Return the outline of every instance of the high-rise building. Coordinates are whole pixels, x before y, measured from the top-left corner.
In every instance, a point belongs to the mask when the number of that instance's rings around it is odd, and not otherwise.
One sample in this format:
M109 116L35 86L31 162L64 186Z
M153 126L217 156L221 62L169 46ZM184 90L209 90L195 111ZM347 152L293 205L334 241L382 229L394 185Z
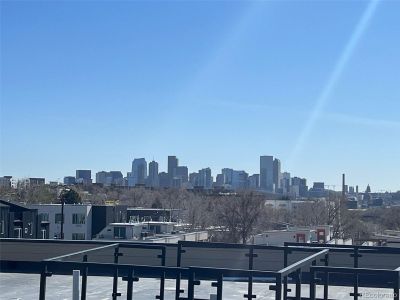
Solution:
M104 184L105 186L106 182L108 176L108 172L104 171L101 171L96 173L96 183L100 184Z
M2 176L4 177L0 177L0 187L3 188L7 188L5 189L11 188L11 180L12 176Z
M223 174L223 184L226 185L232 185L233 178L233 174L234 170L229 168L223 168L221 171L222 176Z
M215 186L220 187L222 187L224 184L224 175L222 174L217 174L216 179Z
M279 189L281 186L280 187L281 171L281 163L279 159L275 158L273 162L273 182L275 186L275 190Z
M158 167L158 163L154 160L149 163L149 175L147 181L147 185L151 187L158 187L159 185L159 180Z
M99 183L104 185L107 186L115 185L120 186L124 185L123 178L121 171L111 171L107 172L105 171L101 171L96 173L96 183Z
M212 187L213 179L211 175L211 169L209 168L204 168L198 171L198 185L196 186L202 187L205 189L211 189Z
M266 191L273 192L274 190L273 169L273 164L274 166L273 160L273 156L260 156L260 188Z
M166 188L170 186L170 181L169 174L165 172L161 172L158 174L159 178L159 186L162 188Z
M308 193L308 187L305 178L293 177L292 180L292 184L290 184L294 187L297 187L298 194L297 196L303 197L307 197Z
M260 175L258 174L254 174L248 177L248 184L250 189L259 189L260 185Z
M238 170L233 170L232 182L231 184L233 188L233 189L237 190L238 189L243 189L247 188L248 178L248 173L244 172L246 171Z
M286 195L290 193L291 179L291 174L288 172L283 172L282 174L281 183L281 187L282 193Z
M128 183L132 186L140 185L144 185L146 181L147 175L147 163L145 159L146 158L137 158L133 160L132 165L132 167L131 177L130 181L128 176Z
M177 166L175 169L174 176L172 177L180 179L182 183L188 182L188 167L186 166Z
M91 174L91 170L76 170L76 183L83 184L90 184L92 183Z
M198 183L199 181L199 173L194 172L189 174L189 181L193 187L195 187L199 185Z
M178 167L178 160L176 156L168 156L168 174L170 179L170 183L172 184L172 180L174 176L176 168Z
M63 180L63 183L66 185L74 185L76 182L76 178L73 176L65 176Z

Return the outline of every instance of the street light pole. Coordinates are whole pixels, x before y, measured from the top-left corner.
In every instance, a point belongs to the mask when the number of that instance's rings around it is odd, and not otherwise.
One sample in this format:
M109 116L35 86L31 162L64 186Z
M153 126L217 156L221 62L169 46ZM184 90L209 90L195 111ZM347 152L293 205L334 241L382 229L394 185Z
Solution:
M61 234L60 238L63 239L64 239L64 200L62 196L61 199Z

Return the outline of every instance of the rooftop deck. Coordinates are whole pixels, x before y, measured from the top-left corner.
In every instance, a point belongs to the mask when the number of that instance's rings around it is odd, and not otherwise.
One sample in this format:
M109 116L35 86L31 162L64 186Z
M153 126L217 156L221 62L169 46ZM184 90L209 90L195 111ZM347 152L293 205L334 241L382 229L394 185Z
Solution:
M179 300L210 299L210 297L198 298L200 294L204 294L203 286L198 287L202 281L212 282L215 299L231 299L223 290L233 282L237 282L238 292L245 283L246 291L242 296L246 299L251 299L268 291L268 299L358 299L362 296L360 292L362 287L381 288L392 292L393 299L399 300L400 248L380 247L342 246L314 244L287 244L283 247L213 243L180 242L176 244L137 244L129 242L119 242L31 240L2 239L1 244L1 272L38 274L41 283L36 287L39 291L39 299L46 299L46 281L50 284L52 275L71 275L73 270L81 270L82 280L81 299L86 299L88 275L112 277L112 288L103 297L111 296L112 300L123 299L137 299L133 295L133 284L136 290L141 290L142 278L156 278L152 285L158 285L156 299L166 299L166 289L171 299L171 279L174 283L173 299ZM347 287L346 297L340 296L345 289L337 289L338 285ZM125 283L125 290L121 290L121 278ZM165 288L168 281L169 287Z

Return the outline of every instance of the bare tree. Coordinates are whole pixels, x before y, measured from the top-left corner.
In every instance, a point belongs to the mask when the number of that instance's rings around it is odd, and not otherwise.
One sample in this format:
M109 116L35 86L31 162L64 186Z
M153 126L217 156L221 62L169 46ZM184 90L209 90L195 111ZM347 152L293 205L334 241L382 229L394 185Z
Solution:
M244 192L235 196L225 197L219 200L216 206L216 216L220 222L220 224L228 229L228 233L229 239L233 242L237 242L241 241L245 245L253 232L261 214L264 202L261 197L252 192Z

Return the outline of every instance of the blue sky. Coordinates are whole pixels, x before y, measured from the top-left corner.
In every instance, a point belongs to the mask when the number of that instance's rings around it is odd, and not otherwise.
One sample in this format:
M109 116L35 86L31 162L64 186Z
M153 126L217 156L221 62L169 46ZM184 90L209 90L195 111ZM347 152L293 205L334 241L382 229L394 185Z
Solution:
M400 1L361 1L120 1L1 1L1 162L0 175L27 176L43 176L52 181L74 173L74 169L111 170L128 171L133 157L158 160L161 169L166 169L167 155L177 155L181 164L188 165L190 171L211 166L214 175L224 167L243 169L251 173L258 173L260 155L273 155L281 159L283 169L311 181L324 181L328 184L340 184L341 173L346 172L349 185L359 185L363 189L369 182L374 190L400 190L400 20L398 16Z

